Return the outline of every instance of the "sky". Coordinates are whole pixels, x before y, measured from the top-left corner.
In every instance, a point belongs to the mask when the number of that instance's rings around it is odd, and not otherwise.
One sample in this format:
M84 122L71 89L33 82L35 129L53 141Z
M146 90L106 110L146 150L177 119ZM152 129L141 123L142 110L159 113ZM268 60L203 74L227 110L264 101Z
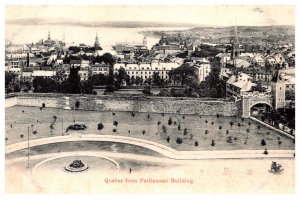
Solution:
M295 10L294 6L270 5L266 6L260 5L246 5L242 6L236 5L220 6L222 5L214 6L210 5L194 6L190 5L186 6L180 5L173 6L169 5L160 6L156 5L146 5L134 6L126 5L122 6L118 5L109 6L105 5L96 5L91 6L85 5L80 5L67 6L63 5L59 6L49 5L45 6L35 5L25 5L21 6L11 5L5 7L5 20L14 20L32 18L40 18L53 19L53 20L61 18L70 20L87 22L94 21L142 21L165 22L170 22L189 23L203 25L221 26L244 25L248 26L255 25L261 26L268 25L295 25Z

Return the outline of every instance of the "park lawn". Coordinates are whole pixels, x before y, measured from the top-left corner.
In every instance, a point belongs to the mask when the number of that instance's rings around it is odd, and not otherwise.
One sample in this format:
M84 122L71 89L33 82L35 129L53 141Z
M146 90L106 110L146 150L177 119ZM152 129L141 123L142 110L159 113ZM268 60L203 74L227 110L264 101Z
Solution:
M249 119L244 119L237 117L225 117L192 115L170 114L148 113L135 113L134 118L131 112L113 112L105 112L74 110L64 110L53 108L45 108L41 110L39 107L33 107L15 106L6 109L5 134L6 145L27 140L27 131L29 126L30 134L30 139L34 139L57 136L76 133L81 134L95 134L118 135L139 138L160 143L178 150L184 150L188 151L193 150L276 150L280 149L285 150L294 149L294 140L279 134L263 126L259 130L257 123ZM66 129L69 125L74 124L74 119L76 123L87 125L87 129L83 131L70 131L66 132ZM105 126L101 131L97 130L97 124L101 122ZM54 120L53 116L57 117L51 130L50 125ZM233 138L232 143L227 142L229 135ZM176 139L181 138L182 144L177 144ZM261 143L262 138L267 143L263 147ZM118 121L118 127L113 125L113 121ZM172 118L172 125L168 124L169 118ZM179 122L181 126L181 130L177 130ZM194 146L197 140L199 146ZM183 134L185 127L187 134ZM158 127L158 121L162 122ZM230 122L234 122L232 128ZM163 126L167 128L163 132ZM211 146L213 139L215 144ZM62 128L62 117L64 122ZM247 133L246 129L249 129L249 133ZM277 143L280 139L281 144ZM167 141L168 136L171 139ZM116 128L116 132L112 131ZM36 131L36 134L31 133Z

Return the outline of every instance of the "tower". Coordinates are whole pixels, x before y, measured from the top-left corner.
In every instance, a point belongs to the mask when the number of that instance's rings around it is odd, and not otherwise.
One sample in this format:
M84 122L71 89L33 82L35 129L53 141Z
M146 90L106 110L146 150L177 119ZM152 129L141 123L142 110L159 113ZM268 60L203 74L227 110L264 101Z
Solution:
M234 30L234 36L231 42L231 59L235 59L235 58L239 57L240 51L238 39L237 32L237 28L235 25Z
M95 41L94 45L95 49L99 48L100 47L99 40L97 32L96 33Z

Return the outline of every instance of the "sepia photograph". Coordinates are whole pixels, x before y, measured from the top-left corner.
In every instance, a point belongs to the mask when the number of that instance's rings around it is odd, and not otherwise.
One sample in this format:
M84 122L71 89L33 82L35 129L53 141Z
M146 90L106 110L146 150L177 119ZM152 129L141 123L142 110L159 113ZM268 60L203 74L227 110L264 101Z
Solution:
M5 169L4 185L6 194L90 194L295 194L295 9L295 5L253 5L229 4L204 5L129 5L124 4L104 5L52 5L37 4L33 5L5 5L4 56L5 92L4 153Z

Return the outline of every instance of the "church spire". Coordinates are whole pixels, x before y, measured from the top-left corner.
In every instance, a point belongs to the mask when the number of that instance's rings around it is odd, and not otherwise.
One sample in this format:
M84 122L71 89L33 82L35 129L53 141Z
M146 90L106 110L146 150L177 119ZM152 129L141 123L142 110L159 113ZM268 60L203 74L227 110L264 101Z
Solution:
M99 41L98 34L96 31L96 34L94 46L95 48L99 48L100 46Z
M240 51L240 49L238 39L237 31L237 27L235 24L234 29L234 34L231 44L232 48L231 49L231 59L236 59L234 58L239 57Z

